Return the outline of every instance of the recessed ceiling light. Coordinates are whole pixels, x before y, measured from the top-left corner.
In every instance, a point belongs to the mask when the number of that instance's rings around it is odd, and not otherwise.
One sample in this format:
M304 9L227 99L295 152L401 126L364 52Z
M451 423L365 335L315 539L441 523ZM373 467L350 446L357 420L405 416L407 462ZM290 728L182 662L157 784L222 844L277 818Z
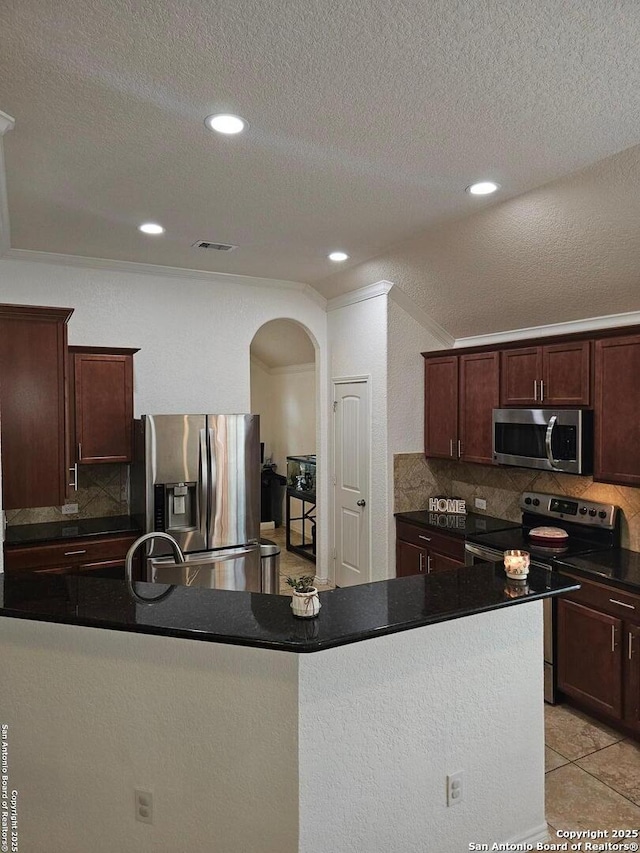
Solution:
M232 135L242 132L249 124L239 116L228 114L216 114L208 116L205 120L205 125L210 129L223 134Z
M500 188L500 185L492 181L483 181L472 184L466 188L466 192L475 195L485 195L492 194Z
M165 231L164 227L156 223L145 223L139 226L139 230L146 234L151 235L158 235L164 233Z
M329 254L328 257L331 261L338 262L346 261L350 256L344 252L340 251L334 251Z

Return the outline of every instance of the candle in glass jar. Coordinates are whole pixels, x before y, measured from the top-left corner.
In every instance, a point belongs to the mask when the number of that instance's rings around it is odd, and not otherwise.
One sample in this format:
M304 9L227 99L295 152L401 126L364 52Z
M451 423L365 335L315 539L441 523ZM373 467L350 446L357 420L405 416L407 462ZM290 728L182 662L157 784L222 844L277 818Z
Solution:
M504 552L504 564L506 573L512 576L523 577L527 575L529 570L530 556L529 552L518 550L508 550Z

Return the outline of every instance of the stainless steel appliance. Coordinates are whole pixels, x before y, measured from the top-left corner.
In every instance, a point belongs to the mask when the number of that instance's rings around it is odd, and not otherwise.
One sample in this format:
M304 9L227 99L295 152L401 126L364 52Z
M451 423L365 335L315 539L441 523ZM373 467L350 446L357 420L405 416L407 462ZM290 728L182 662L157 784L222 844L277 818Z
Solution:
M493 409L493 458L500 464L579 474L591 473L593 461L593 448L592 411L582 410L519 409Z
M525 550L531 553L531 565L541 569L548 573L561 570L561 561L582 554L607 551L619 545L618 508L614 505L598 503L577 498L531 492L522 494L520 502L522 512L522 527L470 535L465 543L465 561L467 565L484 562L502 563L504 551L514 549ZM548 598L543 601L544 613L544 699L553 705L556 700L557 685L556 678L556 598ZM551 524L562 529L570 536L559 548L537 545L529 538L530 531L538 526Z
M176 563L169 543L161 538L149 541L147 553L147 579L156 582L255 591L274 591L270 580L263 578L260 545L260 461L259 416L255 415L145 415L136 425L136 455L131 478L132 511L139 519L145 533L160 532L171 534L185 555L185 563Z

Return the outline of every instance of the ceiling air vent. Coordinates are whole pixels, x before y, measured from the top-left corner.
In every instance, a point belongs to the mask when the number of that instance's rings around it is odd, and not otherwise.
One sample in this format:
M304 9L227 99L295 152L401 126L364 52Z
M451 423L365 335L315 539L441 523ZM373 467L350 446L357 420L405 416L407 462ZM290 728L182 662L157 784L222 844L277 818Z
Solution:
M197 248L227 252L235 250L237 247L236 245L213 242L203 240L199 240L192 244L192 247Z

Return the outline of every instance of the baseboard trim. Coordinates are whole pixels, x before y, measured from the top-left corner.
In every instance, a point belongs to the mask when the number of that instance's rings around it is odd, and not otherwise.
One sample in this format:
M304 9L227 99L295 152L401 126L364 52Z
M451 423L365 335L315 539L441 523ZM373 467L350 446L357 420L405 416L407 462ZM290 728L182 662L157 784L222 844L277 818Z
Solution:
M523 845L519 849L525 850L530 849L535 849L535 845L540 842L548 843L549 839L548 827L546 821L536 827L509 839L506 843L510 845ZM532 848L527 846L532 844Z

